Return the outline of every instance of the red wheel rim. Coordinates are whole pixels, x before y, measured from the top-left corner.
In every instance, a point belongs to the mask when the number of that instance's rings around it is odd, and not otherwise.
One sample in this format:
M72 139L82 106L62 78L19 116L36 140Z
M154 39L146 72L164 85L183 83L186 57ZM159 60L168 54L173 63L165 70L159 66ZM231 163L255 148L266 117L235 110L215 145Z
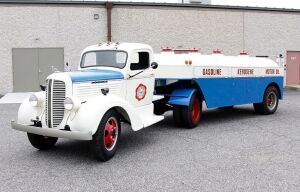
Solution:
M200 117L200 109L201 111L200 106L200 101L196 98L195 98L192 104L192 120L195 124L196 123L199 121Z
M274 108L275 108L277 101L277 97L275 93L274 92L270 92L267 96L266 101L266 105L267 103L268 108L272 110Z
M112 117L110 117L106 123L104 131L104 142L105 148L109 151L111 151L114 147L116 143L118 136L118 126L116 118Z

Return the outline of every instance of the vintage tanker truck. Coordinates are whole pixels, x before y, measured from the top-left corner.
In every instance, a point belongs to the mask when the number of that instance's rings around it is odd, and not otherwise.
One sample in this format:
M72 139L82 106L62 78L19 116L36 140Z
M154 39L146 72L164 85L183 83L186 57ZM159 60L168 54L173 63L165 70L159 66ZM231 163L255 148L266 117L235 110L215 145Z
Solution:
M193 128L197 126L201 118L203 101L210 108L230 108L236 105L253 104L255 111L264 114L271 114L275 112L283 93L283 79L284 69L270 59L250 57L245 53L235 56L224 56L218 49L210 55L202 55L196 49L184 50L173 50L167 47L159 54L154 54L151 46L145 44L131 43L102 43L85 48L82 53L78 71L70 72L55 72L48 77L43 91L35 93L25 100L19 108L17 121L11 123L13 129L27 132L30 143L35 147L42 150L49 149L54 146L58 138L65 138L81 140L90 140L92 152L97 159L105 161L113 157L117 149L121 132L121 122L129 123L134 132L165 119L163 115L166 111L172 110L175 123L178 127Z

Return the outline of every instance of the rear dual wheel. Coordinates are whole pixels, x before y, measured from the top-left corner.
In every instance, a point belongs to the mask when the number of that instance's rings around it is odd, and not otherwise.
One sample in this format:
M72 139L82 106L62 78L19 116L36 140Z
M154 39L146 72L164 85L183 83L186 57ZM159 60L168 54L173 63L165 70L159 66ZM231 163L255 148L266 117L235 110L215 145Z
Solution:
M202 112L202 100L200 100L198 94L196 93L194 93L191 98L189 105L190 106L174 106L173 111L173 116L176 126L181 127L189 128L193 128L197 126L198 125L201 118Z

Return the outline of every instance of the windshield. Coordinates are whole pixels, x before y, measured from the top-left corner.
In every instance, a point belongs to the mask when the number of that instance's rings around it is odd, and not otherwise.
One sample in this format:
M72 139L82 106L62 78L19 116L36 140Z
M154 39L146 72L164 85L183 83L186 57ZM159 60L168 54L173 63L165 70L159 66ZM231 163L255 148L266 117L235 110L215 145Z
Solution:
M81 62L81 66L82 68L89 67L101 67L101 66L105 67L124 68L126 64L127 57L127 53L123 51L114 51L108 50L110 51L93 51L85 53L82 58Z

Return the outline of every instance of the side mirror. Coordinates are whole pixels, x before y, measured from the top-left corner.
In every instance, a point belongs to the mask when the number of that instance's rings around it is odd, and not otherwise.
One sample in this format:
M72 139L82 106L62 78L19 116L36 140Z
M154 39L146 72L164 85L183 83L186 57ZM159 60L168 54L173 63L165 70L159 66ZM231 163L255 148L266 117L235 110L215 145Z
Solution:
M156 69L158 66L159 65L155 62L153 62L152 64L151 62L151 67L152 69Z

